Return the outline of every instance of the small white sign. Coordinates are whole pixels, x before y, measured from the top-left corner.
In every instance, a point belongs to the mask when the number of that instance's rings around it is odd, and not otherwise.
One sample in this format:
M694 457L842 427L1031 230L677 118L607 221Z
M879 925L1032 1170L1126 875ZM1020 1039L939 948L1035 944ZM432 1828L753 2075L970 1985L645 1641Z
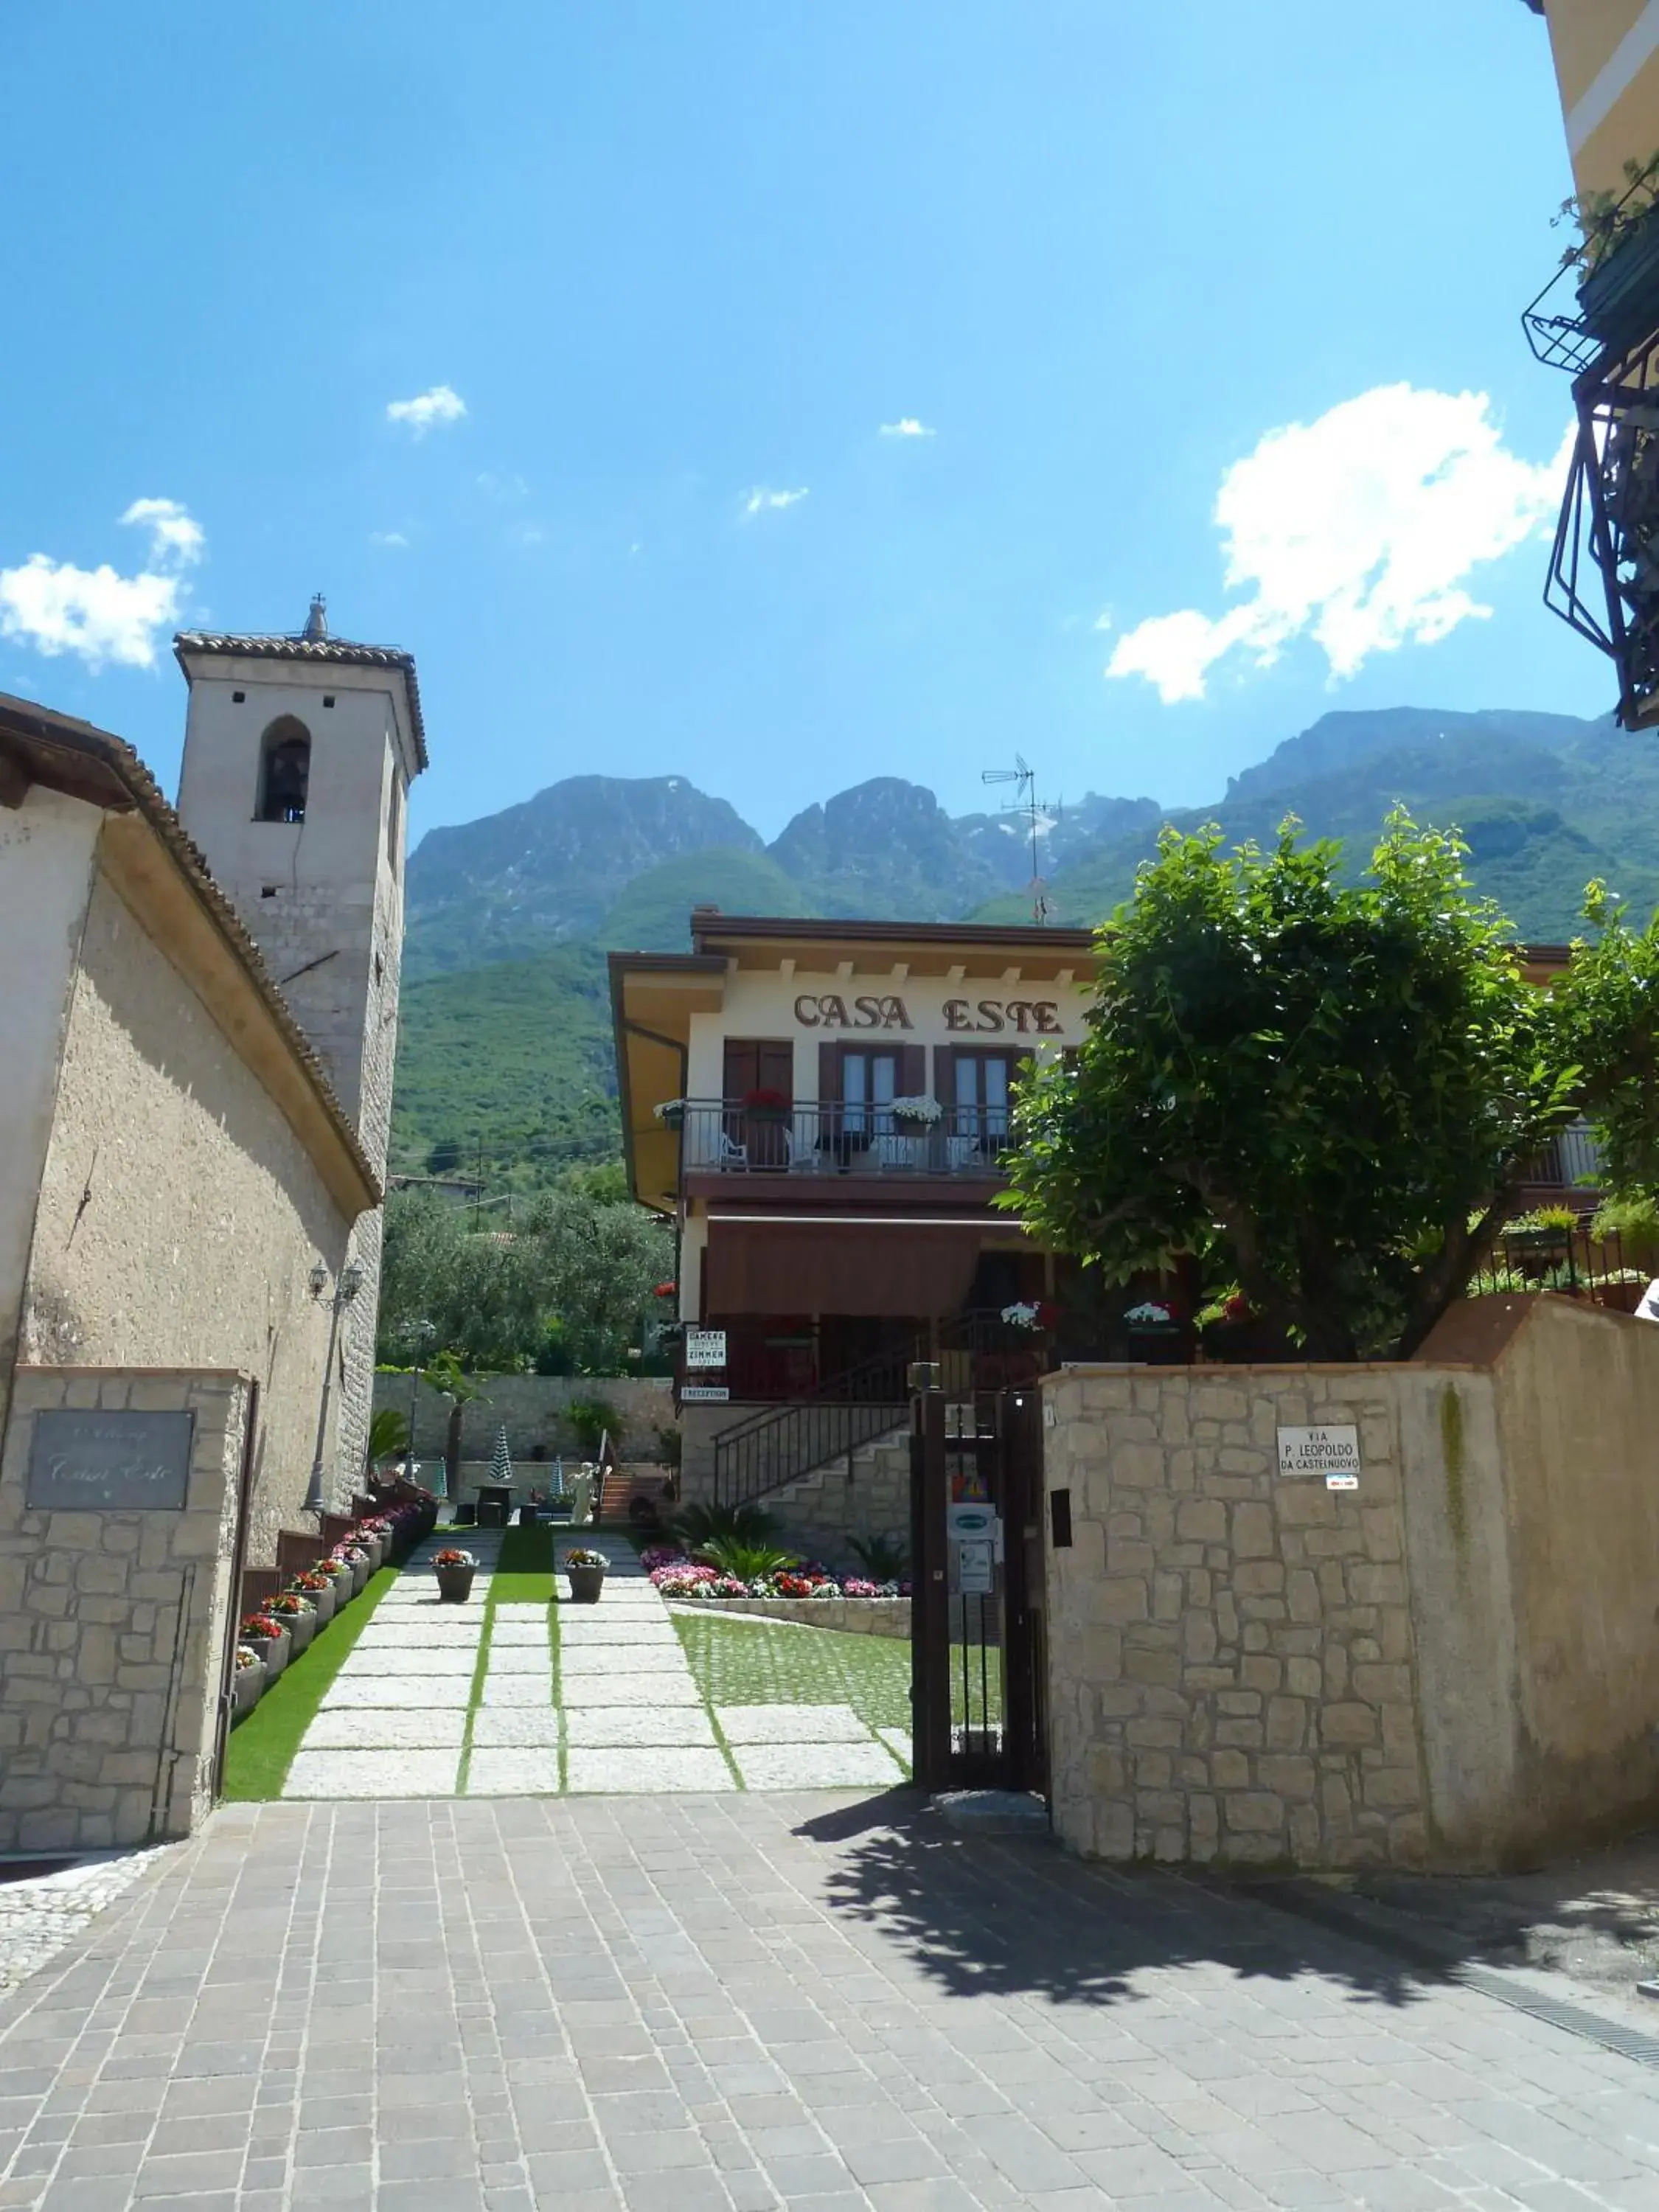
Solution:
M963 1541L957 1549L957 1593L962 1595L990 1595L994 1592L994 1547L989 1540Z
M727 1349L726 1332L723 1330L687 1329L684 1342L684 1364L687 1369L722 1369L726 1364Z
M1279 1467L1281 1476L1304 1478L1322 1477L1328 1490L1357 1490L1361 1462L1357 1426L1351 1424L1318 1426L1280 1426L1277 1430Z
M956 1502L946 1505L947 1535L953 1540L990 1538L993 1534L998 1516L994 1506L988 1502Z
M723 1385L686 1385L682 1387L679 1395L682 1402L728 1402L730 1399L730 1388Z

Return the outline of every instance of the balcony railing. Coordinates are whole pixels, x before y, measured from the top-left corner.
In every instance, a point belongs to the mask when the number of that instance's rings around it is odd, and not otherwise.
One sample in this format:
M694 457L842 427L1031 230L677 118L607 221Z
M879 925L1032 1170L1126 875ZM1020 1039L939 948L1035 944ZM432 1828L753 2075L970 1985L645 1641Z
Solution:
M742 1101L689 1100L678 1109L683 1172L818 1176L854 1174L898 1177L984 1178L999 1175L1010 1141L1006 1108L953 1105L942 1108L940 1119L928 1126L908 1121L884 1104L804 1101L777 1109L747 1107Z
M1528 1164L1524 1181L1529 1186L1564 1189L1593 1188L1601 1182L1604 1156L1587 1125L1575 1122L1553 1138L1544 1152Z

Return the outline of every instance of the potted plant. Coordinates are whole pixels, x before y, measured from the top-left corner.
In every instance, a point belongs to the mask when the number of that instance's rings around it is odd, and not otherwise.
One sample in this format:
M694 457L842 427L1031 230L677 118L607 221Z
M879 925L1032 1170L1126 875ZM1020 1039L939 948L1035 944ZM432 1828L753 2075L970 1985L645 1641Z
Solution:
M1654 213L1659 196L1659 152L1643 163L1631 159L1623 165L1626 185L1624 193L1591 192L1568 199L1557 219L1571 217L1580 224L1581 240L1565 252L1563 261L1578 270L1578 312L1584 326L1606 345L1617 345L1640 336L1650 327L1656 289L1659 289L1659 221Z
M327 1577L333 1594L335 1612L341 1610L355 1593L355 1581L351 1567L343 1559L332 1553L317 1561L309 1571Z
M569 1584L572 1601L584 1603L597 1603L601 1597L608 1562L605 1555L592 1549L570 1549L565 1554L563 1562Z
M446 1547L436 1553L433 1562L441 1601L463 1603L470 1597L477 1563L474 1554L455 1547Z
M653 1110L654 1115L666 1128L677 1130L682 1127L687 1101L680 1097L659 1103Z
M930 1096L917 1094L894 1097L889 1109L896 1128L900 1133L913 1136L926 1135L942 1120L943 1109L939 1101Z
M291 1647L288 1631L281 1621L266 1612L259 1611L243 1617L238 1627L239 1643L252 1647L263 1661L268 1680L274 1680L285 1668Z
M289 1634L293 1656L297 1656L308 1648L318 1626L317 1615L307 1600L296 1594L286 1590L269 1599L264 1609L268 1615L277 1620Z
M261 1693L265 1680L265 1668L258 1650L246 1643L240 1643L236 1650L232 1687L233 1717L240 1717L252 1708Z
M334 1579L314 1567L302 1571L293 1577L289 1586L289 1589L307 1599L315 1611L319 1629L333 1617L337 1604L337 1585Z

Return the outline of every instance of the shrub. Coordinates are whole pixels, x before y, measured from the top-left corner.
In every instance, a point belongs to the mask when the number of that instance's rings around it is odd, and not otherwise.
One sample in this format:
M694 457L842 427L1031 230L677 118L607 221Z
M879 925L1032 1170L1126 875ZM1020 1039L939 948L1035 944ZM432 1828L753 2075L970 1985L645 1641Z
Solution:
M584 1454L590 1456L597 1453L607 1432L615 1442L620 1427L614 1407L602 1398L573 1398L565 1407L565 1416Z
M768 1579L800 1566L799 1555L764 1543L746 1542L734 1537L717 1537L697 1547L696 1556L699 1560L744 1583Z
M763 1507L751 1504L734 1507L695 1503L678 1507L666 1520L667 1529L689 1553L714 1541L727 1540L763 1546L777 1533L774 1516Z
M871 1582L878 1583L897 1581L909 1571L909 1551L908 1544L896 1534L870 1534L851 1537L848 1547L866 1570Z

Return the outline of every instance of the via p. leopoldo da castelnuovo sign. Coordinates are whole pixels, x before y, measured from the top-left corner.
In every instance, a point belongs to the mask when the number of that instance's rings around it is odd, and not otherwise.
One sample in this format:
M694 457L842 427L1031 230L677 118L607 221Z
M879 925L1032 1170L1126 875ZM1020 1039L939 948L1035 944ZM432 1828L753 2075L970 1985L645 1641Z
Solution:
M1305 1479L1322 1475L1328 1490L1357 1490L1361 1463L1357 1425L1334 1425L1320 1426L1279 1426L1277 1431L1279 1475Z

